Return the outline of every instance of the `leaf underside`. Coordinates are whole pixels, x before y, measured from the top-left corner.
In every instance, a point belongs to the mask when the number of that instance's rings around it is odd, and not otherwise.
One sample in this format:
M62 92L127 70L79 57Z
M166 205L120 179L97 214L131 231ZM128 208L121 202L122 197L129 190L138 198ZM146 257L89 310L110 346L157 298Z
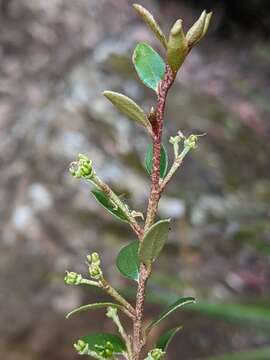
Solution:
M152 31L156 36L160 42L161 42L165 49L167 48L167 40L160 27L156 21L151 13L146 9L142 6L138 4L133 4L133 6L138 13L140 15L147 25Z
M133 280L138 281L139 277L139 257L138 259L139 241L135 241L122 248L119 253L116 260L116 264L119 271L122 275L128 278Z
M106 303L96 303L83 305L73 310L66 315L67 320L70 316L71 316L75 314L83 312L89 310L102 308L109 307L109 306L114 307L121 308L121 305L114 303L108 302L104 302Z
M166 176L168 167L168 159L167 152L164 146L162 145L161 149L160 158L160 177L163 178ZM153 145L151 144L149 144L147 148L147 150L145 160L145 166L148 173L151 177L153 162Z
M97 201L99 203L110 213L117 218L122 221L127 222L128 220L127 216L126 215L117 205L113 203L105 193L99 190L92 190L91 193Z
M136 104L133 100L126 96L122 94L116 92L110 91L105 91L103 94L117 109L126 115L131 119L147 128L151 128L151 125L146 114L144 112L139 105Z
M178 299L176 302L171 305L163 312L148 325L146 329L146 333L149 333L153 327L160 323L160 322L168 316L173 312L185 305L195 303L195 299L192 297L185 297Z
M182 326L180 326L169 330L164 334L161 336L157 342L155 347L158 348L159 348L165 352L166 352L167 349L169 344L177 332L182 329Z
M133 54L133 62L138 75L142 82L148 87L157 92L160 81L163 80L165 73L165 63L158 53L151 47L145 43L139 43L136 47Z
M154 262L160 253L167 239L169 230L170 219L164 219L166 220L161 220L154 224L150 228L146 233L143 239L142 243L140 247L139 254L140 261L149 266L153 262Z

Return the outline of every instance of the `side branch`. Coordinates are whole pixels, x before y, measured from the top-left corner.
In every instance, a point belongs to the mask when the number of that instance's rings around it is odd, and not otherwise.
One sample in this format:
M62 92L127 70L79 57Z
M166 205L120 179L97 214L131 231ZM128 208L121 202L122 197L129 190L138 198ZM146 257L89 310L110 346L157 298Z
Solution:
M125 309L127 310L126 313L132 320L135 320L135 310L130 303L125 300L113 287L109 285L105 279L103 278L100 282L100 286L103 290L107 292L107 294L114 298L116 300L121 304L122 304Z
M138 237L142 236L143 231L132 214L131 213L128 208L119 198L108 185L101 180L96 174L93 174L91 181L111 199L127 216L129 221L130 225Z

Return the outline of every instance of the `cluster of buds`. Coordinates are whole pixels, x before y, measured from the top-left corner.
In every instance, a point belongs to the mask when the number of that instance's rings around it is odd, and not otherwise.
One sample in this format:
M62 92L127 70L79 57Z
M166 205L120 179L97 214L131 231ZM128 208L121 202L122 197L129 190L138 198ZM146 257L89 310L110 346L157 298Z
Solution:
M203 11L199 18L192 26L189 30L185 36L182 25L182 20L180 19L177 20L171 29L169 37L167 44L167 60L172 70L176 73L179 69L183 63L187 55L194 45L196 45L205 35L208 29L212 14L205 11Z
M177 135L173 137L170 137L170 138L169 142L173 145L175 158L182 157L186 155L189 151L190 150L197 148L198 137L203 136L206 134L197 135L193 134L189 135L191 136L185 137L181 131L178 131ZM183 152L179 155L179 143L182 141L184 141L184 148Z
M89 267L89 272L92 279L96 280L100 280L103 278L103 274L101 269L100 266L100 258L98 253L95 252L87 256L87 260Z
M162 44L167 51L167 62L170 66L175 75L179 69L184 61L186 57L194 45L195 45L204 37L207 32L212 15L212 13L204 11L202 13L198 19L191 27L185 35L183 28L183 22L180 18L174 23L170 31L168 39L166 37L158 24L151 13L146 9L140 5L134 4L134 8L146 23ZM151 113L150 115L150 121L151 119Z
M84 341L82 340L78 340L74 345L75 350L81 355L89 354L88 353L89 349L89 345Z
M71 163L70 166L69 170L73 177L78 178L90 179L92 178L94 174L94 170L92 166L92 162L86 155L80 154L78 156L78 160Z
M158 348L154 348L156 349L151 350L148 354L147 358L144 360L159 360L163 358L161 357L163 357L165 353L162 349Z
M207 32L210 22L212 16L212 12L208 13L204 10L198 19L189 30L186 35L186 40L187 38L188 45L190 48L197 44L205 35Z
M177 135L173 137L171 136L169 140L169 142L173 145L175 158L178 157L179 151L179 142L180 144L181 140L186 139L182 132L180 131L178 131Z
M97 354L101 356L101 357L105 359L112 358L112 357L114 353L114 349L113 344L109 341L108 341L104 344L106 345L95 345L95 350Z
M113 320L118 316L117 313L117 309L118 308L114 307L111 306L107 308L106 316L109 318L113 319Z
M68 272L67 270L64 280L66 284L71 285L80 285L83 279L82 275L75 272Z
M193 134L189 136L189 137L185 139L184 143L184 147L190 149L196 149L197 147L198 138L201 136L203 136L206 134L196 135Z

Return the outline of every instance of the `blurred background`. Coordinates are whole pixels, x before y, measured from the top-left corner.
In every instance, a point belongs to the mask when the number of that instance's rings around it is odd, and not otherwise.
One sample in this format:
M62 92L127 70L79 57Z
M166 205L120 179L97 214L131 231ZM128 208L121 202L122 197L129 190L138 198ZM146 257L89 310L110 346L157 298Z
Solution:
M65 314L76 306L107 297L98 292L64 285L63 278L66 269L86 274L85 255L92 251L101 252L107 279L126 293L134 292L134 284L121 278L115 267L115 259L119 249L133 239L130 229L109 216L89 195L89 186L72 178L66 171L79 152L90 156L99 175L106 181L137 210L145 208L149 189L149 179L143 165L148 139L144 131L119 114L100 93L106 89L123 92L147 109L155 102L154 95L139 82L131 63L132 51L138 41L147 41L162 54L162 49L133 10L129 0L0 0L0 21L0 227L0 348L1 360L70 360L79 358L72 347L74 341L94 330L114 331L101 309L65 320ZM173 217L173 226L165 251L155 266L155 274L150 282L146 320L180 296L195 296L199 303L169 317L152 335L150 344L166 329L182 324L185 329L174 340L169 350L168 359L203 360L270 360L270 223L270 148L270 102L270 2L265 0L221 1L148 0L140 2L151 10L167 33L174 21L181 16L187 30L204 8L215 11L209 34L190 54L169 97L166 118L165 142L180 129L186 134L207 132L207 136L200 139L199 148L190 154L160 203L160 217Z

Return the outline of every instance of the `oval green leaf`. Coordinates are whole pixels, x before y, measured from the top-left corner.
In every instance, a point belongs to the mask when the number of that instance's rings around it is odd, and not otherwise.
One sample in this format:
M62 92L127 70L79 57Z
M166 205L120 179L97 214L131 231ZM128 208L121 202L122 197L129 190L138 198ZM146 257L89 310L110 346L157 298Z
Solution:
M159 255L162 250L165 243L167 239L169 230L170 219L164 219L166 220L161 220L154 224L150 228L146 233L141 244L139 251L139 257L140 261L144 263L145 265L150 266L152 262L154 262Z
M71 316L78 313L84 312L84 311L96 309L103 308L111 306L112 307L116 307L120 309L123 307L121 305L109 302L104 302L106 303L99 303L87 304L77 308L68 313L66 316L67 319Z
M97 201L98 202L110 213L120 220L126 222L128 221L128 219L125 213L115 204L110 199L105 193L99 190L92 190L91 193Z
M122 94L116 92L110 91L105 91L103 94L116 108L133 120L147 128L151 128L151 124L147 116L144 112L133 100L126 96Z
M133 280L138 281L139 277L139 260L138 256L139 246L139 241L135 241L130 244L122 248L119 253L116 260L116 264L119 271L122 275L128 278Z
M139 4L133 4L134 9L136 10L139 15L140 15L147 25L152 31L156 36L160 42L161 42L165 49L167 48L167 40L160 27L156 21L153 16L149 11Z
M166 176L168 167L168 157L167 152L164 146L162 145L161 149L160 160L160 177L163 178ZM153 162L153 145L151 144L149 144L147 148L147 150L145 160L145 166L148 173L151 177Z
M108 333L93 333L89 335L82 338L83 341L88 344L90 350L92 351L96 351L96 349L95 345L102 346L106 346L106 343L109 342L113 345L115 355L116 354L120 354L126 351L126 347L124 343L120 337L116 335Z
M139 43L136 47L133 54L133 62L138 75L142 82L148 87L152 89L157 92L159 82L164 78L165 72L165 63L158 53L151 47L145 43Z
M178 299L176 302L171 305L163 312L148 325L146 329L146 333L148 334L151 330L152 328L158 324L164 319L168 316L173 312L177 310L183 306L189 304L195 303L195 299L192 297L185 297Z
M159 348L165 352L167 351L168 346L172 339L178 331L182 329L182 326L181 326L168 330L167 332L161 336L157 342L155 347L158 348Z

